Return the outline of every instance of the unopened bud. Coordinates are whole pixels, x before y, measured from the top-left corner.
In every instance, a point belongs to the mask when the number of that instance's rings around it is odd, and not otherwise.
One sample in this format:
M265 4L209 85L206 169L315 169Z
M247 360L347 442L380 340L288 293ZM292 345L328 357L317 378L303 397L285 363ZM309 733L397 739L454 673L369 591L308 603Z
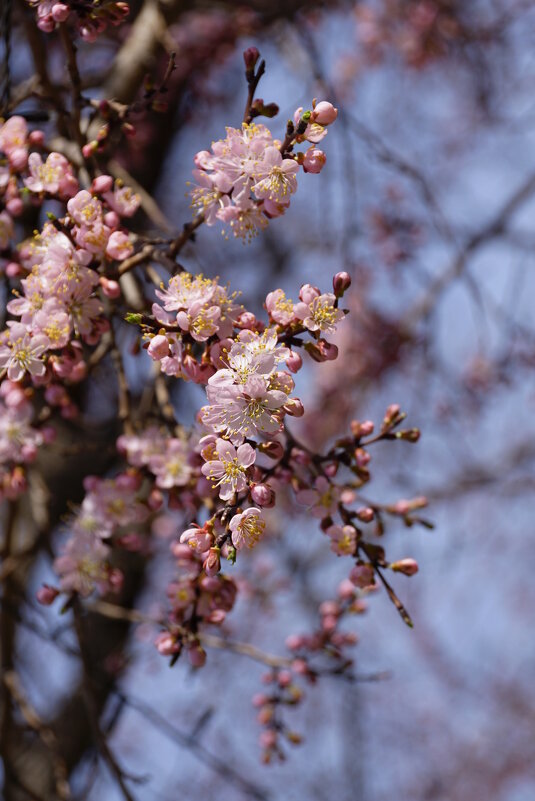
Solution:
M119 284L117 281L108 279L104 276L101 276L99 280L100 285L105 296L111 299L115 299L121 296L121 289Z
M36 596L37 601L44 606L48 606L52 604L59 594L59 590L47 584L43 584L43 586L37 591Z
M93 181L91 185L91 192L93 193L100 194L105 193L110 191L113 185L113 180L112 176L108 175L101 175L96 177Z
M167 337L163 335L156 335L151 339L147 350L150 356L155 360L159 360L165 357L169 354L169 343Z
M318 348L324 359L328 361L335 360L338 356L338 347L334 344L327 341L323 339L319 339L317 343Z
M301 355L295 351L291 351L289 356L286 360L286 365L290 371L295 374L301 369L303 363Z
M351 277L347 272L343 271L334 275L333 280L333 287L334 293L338 298L342 297L345 292L351 285Z
M191 665L198 668L204 666L206 659L206 653L202 647L199 645L189 649L188 653L188 657Z
M370 461L371 457L369 453L365 449L361 448L357 448L354 454L356 465L359 467L365 467Z
M270 508L274 506L276 498L274 490L269 485L264 483L256 484L251 487L251 496L254 503L261 507Z
M296 398L291 398L283 407L284 411L291 416L296 417L302 417L304 413L304 407L300 399Z
M416 560L410 558L406 558L390 564L389 567L395 572L399 572L404 574L408 576L411 576L417 573L419 568Z
M363 522L371 522L374 517L374 510L370 507L360 507L356 512L357 518Z
M414 428L396 432L396 438L413 443L415 443L419 440L420 436L420 429Z
M276 116L279 112L279 106L275 103L271 103L265 104L261 98L257 98L253 103L251 107L251 112L253 117L263 116L268 118L272 118Z
M329 101L320 101L314 108L311 115L312 121L322 125L328 125L332 123L337 119L338 111Z
M353 420L350 425L351 431L354 437L358 439L365 436L368 436L373 433L374 429L374 423L371 421L367 421L361 422L357 420Z
M245 65L247 78L253 77L255 68L259 58L260 58L260 54L257 48L253 46L246 49L243 53L243 57Z
M259 451L267 456L272 459L277 460L281 459L284 454L284 449L281 443L277 441L271 441L262 443L257 447Z

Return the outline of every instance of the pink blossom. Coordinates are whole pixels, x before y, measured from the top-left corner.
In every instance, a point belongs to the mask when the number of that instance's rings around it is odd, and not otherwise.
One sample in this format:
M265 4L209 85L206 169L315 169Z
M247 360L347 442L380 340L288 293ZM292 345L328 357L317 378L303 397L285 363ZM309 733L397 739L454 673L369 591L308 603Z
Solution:
M130 187L124 186L119 186L116 184L114 191L108 191L103 194L103 197L111 208L114 211L122 217L131 217L138 209L141 201L139 196Z
M294 308L295 315L302 321L304 326L311 331L321 331L327 333L333 333L336 329L337 324L345 317L344 313L339 309L334 306L336 299L335 295L331 293L325 293L315 298L309 303L304 302L296 304Z
M201 342L205 341L216 333L218 329L218 321L222 312L218 306L205 307L202 301L198 300L191 304L188 311L179 311L177 315L177 323L184 331L188 331L195 340Z
M51 194L59 194L63 197L69 197L76 193L78 184L72 173L72 167L64 156L56 152L51 152L44 163L40 155L36 153L31 153L28 159L28 164L30 176L24 180L26 187L31 191L36 193L47 192Z
M349 575L350 580L357 588L363 589L374 585L374 571L371 565L360 564L353 567Z
M114 231L109 237L106 247L106 254L112 258L121 261L130 256L133 252L134 247L127 234L122 231Z
M248 444L242 444L237 449L229 442L219 438L215 444L215 454L218 458L206 462L202 467L203 474L212 481L213 487L219 487L219 495L222 500L229 500L234 494L243 491L247 486L247 470L254 462L256 458L256 451Z
M97 588L105 590L107 585L108 573L108 567L106 561L110 550L100 539L90 532L83 533L79 531L69 539L63 549L63 554L54 561L54 569L60 577L60 586L63 592L77 592L83 597L87 597Z
M256 175L262 178L253 185L252 190L257 198L265 198L277 202L286 202L288 194L293 194L297 189L297 181L296 176L299 166L294 159L283 159L279 149L275 147L268 147L265 152L263 160L257 169Z
M48 339L42 335L31 336L26 326L20 323L14 323L6 334L0 345L0 368L7 368L7 377L13 381L20 381L27 371L33 376L42 376L46 372L46 367L41 357L50 345Z
M262 518L261 510L255 507L252 507L239 514L233 516L230 521L230 529L232 533L232 540L234 547L238 550L245 546L249 548L253 548L263 535L265 527L265 522Z
M298 503L311 507L312 514L316 517L321 518L334 515L338 508L338 503L340 495L340 490L338 486L329 482L324 476L320 476L315 479L314 488L301 490L297 492L296 499Z
M195 525L182 533L180 537L180 543L186 544L194 551L199 554L201 554L209 550L212 545L213 539L211 534L204 528Z
M266 308L271 318L277 323L284 326L288 325L294 318L294 306L293 301L287 299L283 289L278 289L269 293L266 298Z
M335 525L327 528L326 533L331 538L331 549L338 555L354 555L356 546L356 531L354 527L349 525L340 526Z
M183 440L176 438L171 438L166 441L165 453L161 454L157 454L151 457L149 461L149 468L156 476L156 485L161 488L170 488L176 486L184 486L189 482L191 474L191 469L187 461L188 450L186 444Z

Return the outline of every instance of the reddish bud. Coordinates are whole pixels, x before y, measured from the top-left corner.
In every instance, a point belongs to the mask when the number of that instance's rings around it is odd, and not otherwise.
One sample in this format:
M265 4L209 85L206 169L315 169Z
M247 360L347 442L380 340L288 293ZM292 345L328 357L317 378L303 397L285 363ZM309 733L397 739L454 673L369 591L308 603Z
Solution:
M370 507L361 507L356 511L357 518L363 522L371 522L374 517L374 510Z
M251 498L256 505L267 508L274 507L276 498L274 490L267 484L263 483L251 485Z
M347 272L343 271L336 274L333 278L333 287L334 293L338 298L342 297L345 292L351 285L351 277Z
M37 591L36 596L37 601L44 606L48 606L52 604L59 594L59 590L47 584L43 584L43 586Z
M260 58L260 53L256 47L253 46L246 49L243 53L243 57L245 65L246 70L246 74L254 74L254 70L259 58Z
M404 574L408 576L411 576L417 573L419 568L417 563L414 559L406 558L390 564L389 567L395 572L399 572Z

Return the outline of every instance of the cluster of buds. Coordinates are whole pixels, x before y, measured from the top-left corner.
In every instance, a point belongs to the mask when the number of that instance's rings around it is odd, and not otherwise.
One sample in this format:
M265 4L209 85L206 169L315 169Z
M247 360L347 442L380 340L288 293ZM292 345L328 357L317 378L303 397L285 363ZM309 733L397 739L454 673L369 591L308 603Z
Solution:
M37 26L46 33L52 32L58 25L68 22L77 32L82 39L88 42L93 42L110 26L120 25L128 15L130 10L128 3L121 0L101 0L97 3L92 0L65 0L65 2L52 0L27 0L30 5L36 9L37 15Z
M250 111L241 129L227 128L227 138L212 143L212 151L199 151L195 157L195 187L191 190L192 207L198 210L209 227L219 221L227 225L236 237L250 239L267 226L269 219L283 215L290 205L291 196L297 191L297 175L301 166L305 172L319 173L326 162L326 155L315 146L327 135L327 126L336 120L337 111L330 102L313 103L313 111L296 110L294 121L289 121L284 141L277 140L265 125L251 122L258 115L273 116L277 109L271 104L265 105L260 99L251 104ZM254 71L258 50L253 58L246 59L247 75L254 75L253 82L259 77ZM294 145L308 140L311 146L306 152L294 153Z

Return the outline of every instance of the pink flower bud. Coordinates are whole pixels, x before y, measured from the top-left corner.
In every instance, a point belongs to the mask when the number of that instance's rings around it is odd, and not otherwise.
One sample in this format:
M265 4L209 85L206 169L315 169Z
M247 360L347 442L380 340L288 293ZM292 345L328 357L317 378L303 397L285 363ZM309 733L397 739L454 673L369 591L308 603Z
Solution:
M304 659L295 659L292 663L292 670L299 675L306 675L308 672L308 665Z
M369 453L362 448L357 448L354 454L356 465L359 467L365 467L370 461L371 457Z
M353 583L348 579L344 579L340 584L338 588L338 594L340 598L344 600L348 600L354 597L355 591Z
M204 560L203 568L208 576L214 576L219 572L221 568L220 553L220 549L217 547L211 547L209 550L209 554L205 561Z
M25 147L21 147L10 151L9 154L9 161L12 168L17 172L22 170L26 167L28 159L28 155L27 151Z
M199 645L189 649L188 656L191 666L199 668L205 665L206 659L206 653L203 648Z
M337 618L332 615L326 615L321 622L322 629L327 632L331 632L335 630L337 626Z
M254 69L260 57L260 53L256 47L253 46L246 49L243 53L243 57L247 73L248 72L254 72Z
M290 354L285 363L290 371L295 374L301 369L303 363L301 355L295 351L291 351Z
M299 298L303 303L310 304L315 298L320 296L320 289L309 284L305 284L300 288Z
M251 488L251 497L254 503L259 506L269 508L274 507L276 498L274 490L269 485L264 483L254 484Z
M21 215L24 209L24 205L22 200L18 197L14 197L6 203L6 209L12 216L17 217Z
M374 584L374 573L373 568L369 565L357 565L350 570L349 579L357 588L363 589Z
M92 157L93 153L97 150L98 144L99 143L94 140L82 146L82 154L85 159L88 159Z
M29 143L35 146L39 147L44 144L44 132L40 130L35 130L30 133L28 139Z
M91 192L95 194L102 194L110 191L113 185L113 180L112 176L108 175L101 175L96 177L93 181L91 185Z
M254 329L257 323L257 318L253 313L249 312L243 312L238 318L237 322L237 326L242 329L247 329L251 330Z
M338 348L334 343L330 343L323 339L319 339L317 343L318 348L323 358L328 361L331 360L335 360L338 356Z
M21 274L21 268L19 264L15 262L10 262L6 265L5 270L6 276L10 278L15 278Z
M167 337L163 335L156 335L151 339L147 350L150 356L155 360L159 360L165 357L169 354L169 343Z
M399 404L390 404L387 408L385 415L384 422L386 424L390 424L398 416L400 412L400 408Z
M332 123L337 119L338 111L329 101L320 101L315 107L311 115L311 120L321 125L328 125Z
M121 296L121 289L119 284L117 281L108 279L104 276L101 276L99 280L100 285L105 296L111 299L115 299Z
M255 708L259 708L265 705L269 701L268 697L263 693L256 693L252 698L252 704Z
M361 507L356 512L358 519L364 522L371 522L374 517L374 510L370 507Z
M417 573L419 569L418 564L414 559L406 558L390 564L389 567L395 572L400 572L408 576L411 576Z
M181 647L174 636L167 632L163 632L156 637L155 644L160 655L168 656L176 654L180 652Z
M304 407L300 399L296 398L291 398L283 407L284 411L289 415L295 417L302 417L304 413Z
M292 675L290 671L286 670L281 670L278 675L277 680L280 687L287 687L292 681Z
M368 421L360 422L355 420L351 422L350 426L352 433L355 438L359 438L371 435L374 430L374 424L372 421Z
M319 610L320 615L325 616L335 616L340 613L340 609L339 605L336 601L328 600L321 603Z
M333 278L333 287L334 293L338 298L342 297L345 292L351 285L351 277L347 272L343 271L336 274Z
M51 605L59 594L59 590L49 585L45 584L36 592L36 598L39 603L45 606Z
M56 22L60 23L66 21L69 16L70 12L70 8L63 3L56 3L52 6L51 13L53 18Z
M119 226L120 222L120 218L116 211L108 211L104 216L103 220L106 226L113 230L115 230Z
M269 442L261 443L258 448L259 451L275 461L281 459L284 454L284 449L281 443L277 441L271 441Z
M321 172L326 162L326 154L313 146L305 152L302 164L305 173L317 174Z

